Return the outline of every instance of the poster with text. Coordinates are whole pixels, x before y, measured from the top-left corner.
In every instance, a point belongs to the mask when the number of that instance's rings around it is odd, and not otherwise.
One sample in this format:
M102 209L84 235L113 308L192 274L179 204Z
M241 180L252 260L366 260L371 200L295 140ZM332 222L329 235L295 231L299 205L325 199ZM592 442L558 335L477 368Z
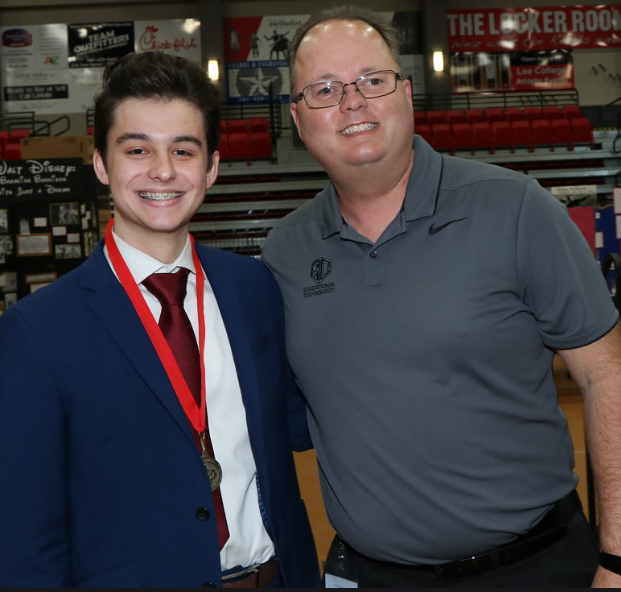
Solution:
M519 91L558 90L574 88L574 79L573 56L571 50L543 50L502 53L492 52L464 53L460 52L451 54L450 65L452 93L466 92L505 91L510 90Z
M135 40L135 52L142 52L158 50L169 54L181 56L198 63L202 62L200 38L200 21L193 19L177 19L173 20L138 21L134 22Z
M621 47L621 7L617 4L602 4L594 6L575 6L461 9L447 10L449 46L449 52L500 52L525 50L607 48Z
M288 65L286 59L291 39L299 26L307 19L309 15L289 15L285 16L224 18L225 57L227 76L228 103L267 103L271 93L276 101L286 104L289 100L290 79ZM398 27L401 34L401 56L404 78L409 78L412 82L414 94L424 93L423 65L420 47L419 20L417 12L398 12L394 13L381 13Z
M0 62L2 66L2 71L37 70L51 70L67 67L67 26L63 24L51 24L47 25L10 27L0 27L1 42L0 51Z
M132 22L72 24L68 26L69 51L69 68L83 68L104 67L114 62L124 55L133 51L134 45L133 26Z

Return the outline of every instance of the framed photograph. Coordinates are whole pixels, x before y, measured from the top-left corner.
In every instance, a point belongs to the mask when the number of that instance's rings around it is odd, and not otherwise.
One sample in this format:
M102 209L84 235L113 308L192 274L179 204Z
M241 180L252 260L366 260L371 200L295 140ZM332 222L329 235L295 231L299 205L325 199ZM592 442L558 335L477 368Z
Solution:
M80 223L79 204L75 202L50 204L50 217L51 225L54 226L75 225Z
M13 236L9 235L0 235L0 264L6 263L6 258L14 254Z
M4 298L5 304L5 308L7 308L17 302L17 294L18 293L14 292L13 293L9 293L5 294Z
M6 293L7 292L13 292L17 291L17 272L7 272L0 275L0 292Z
M29 284L50 283L57 279L57 272L41 272L43 273L27 274L25 276L25 283Z
M0 209L0 233L7 233L8 231L8 210L4 209Z
M82 257L82 250L80 244L64 244L60 245L55 245L55 258L60 259L74 259Z
M39 289L47 286L51 284L49 283L41 283L39 284L30 284L30 293L34 293L35 291Z
M38 256L48 256L52 254L52 239L51 234L46 233L44 234L29 234L17 235L17 257Z

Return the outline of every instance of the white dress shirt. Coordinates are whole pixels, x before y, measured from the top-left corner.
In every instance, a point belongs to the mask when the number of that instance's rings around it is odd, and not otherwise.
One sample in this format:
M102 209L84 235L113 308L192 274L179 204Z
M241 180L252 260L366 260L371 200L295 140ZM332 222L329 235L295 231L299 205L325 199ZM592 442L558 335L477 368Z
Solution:
M216 458L222 467L223 475L220 488L230 536L220 554L222 571L238 566L246 567L269 560L275 554L274 546L264 526L259 507L256 477L256 466L250 445L244 405L228 337L211 285L205 275L204 299L205 319L205 342L204 353L207 413L210 436ZM184 307L198 338L198 319L196 287L196 274L189 237L182 252L172 264L164 264L129 245L114 234L116 244L156 321L160 320L161 306L157 298L142 285L142 281L153 273L171 273L184 266L190 270ZM107 248L105 254L110 264Z

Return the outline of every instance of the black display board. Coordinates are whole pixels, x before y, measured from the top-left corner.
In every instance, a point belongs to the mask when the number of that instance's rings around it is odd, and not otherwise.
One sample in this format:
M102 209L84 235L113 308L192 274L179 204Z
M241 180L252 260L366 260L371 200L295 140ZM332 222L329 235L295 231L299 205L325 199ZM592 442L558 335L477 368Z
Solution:
M0 161L0 312L19 299L48 284L77 266L91 253L98 238L96 187L96 179L91 165L84 165L80 158L60 159L45 159Z

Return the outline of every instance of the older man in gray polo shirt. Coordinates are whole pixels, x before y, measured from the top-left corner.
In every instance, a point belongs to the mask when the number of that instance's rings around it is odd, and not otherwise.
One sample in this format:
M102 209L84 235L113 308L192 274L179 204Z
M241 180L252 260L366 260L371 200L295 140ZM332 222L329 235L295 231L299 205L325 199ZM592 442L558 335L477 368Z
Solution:
M326 565L326 584L354 581L360 586L521 586L590 586L598 563L597 550L575 492L572 443L565 418L559 409L551 365L557 350L583 389L602 511L602 549L614 555L621 551L615 522L621 440L618 417L621 413L621 342L615 309L595 258L563 206L533 180L506 169L439 155L418 135L412 145L411 86L399 76L398 55L390 29L366 11L337 8L304 24L292 42L292 114L306 146L328 172L332 183L311 201L285 218L269 235L262 257L275 275L284 296L289 360L308 403L310 428L319 463L322 490L329 518L338 534ZM621 579L612 570L598 570L598 585L619 585Z

